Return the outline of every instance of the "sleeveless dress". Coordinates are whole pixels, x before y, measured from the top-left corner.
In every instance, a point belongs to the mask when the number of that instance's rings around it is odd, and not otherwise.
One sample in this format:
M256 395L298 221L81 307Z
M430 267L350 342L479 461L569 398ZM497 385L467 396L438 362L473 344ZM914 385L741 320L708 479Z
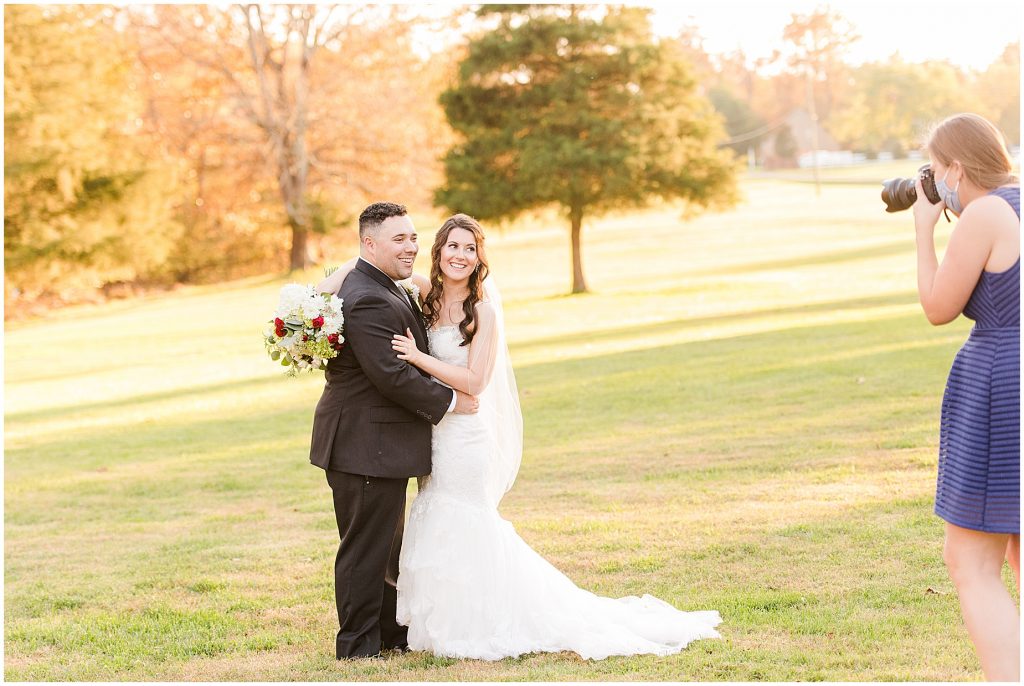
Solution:
M419 492L412 505L401 551L397 609L398 623L408 626L408 647L448 657L494 660L535 652L573 651L585 658L602 659L611 655L653 654L664 655L678 652L695 639L719 637L714 628L721 620L716 611L683 612L649 595L616 599L599 597L577 586L520 539L510 522L500 517L493 494L488 495L489 448L492 438L481 416L449 414L433 430L431 475L421 480ZM457 327L444 327L428 332L432 355L452 365L467 366L468 352Z
M935 513L945 521L964 528L992 533L1020 533L1020 261L1019 257L1013 267L1001 272L983 272L962 314L976 322L967 340L956 356L949 374L942 405ZM1020 217L1020 187L1001 187L990 193L1006 200Z

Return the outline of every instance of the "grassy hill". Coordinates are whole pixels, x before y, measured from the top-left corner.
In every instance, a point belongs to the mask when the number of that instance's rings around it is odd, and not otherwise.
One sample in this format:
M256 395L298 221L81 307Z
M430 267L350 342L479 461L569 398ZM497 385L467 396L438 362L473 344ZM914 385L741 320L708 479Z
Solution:
M568 236L559 220L543 214L489 234L490 263L506 299L507 328L526 418L525 454L518 483L500 507L526 541L580 585L604 596L652 593L684 609L719 609L724 640L697 642L680 655L584 661L572 654L536 655L494 663L440 659L420 653L369 662L335 662L332 567L337 535L324 473L308 464L308 440L323 375L287 379L265 356L259 333L285 280L256 279L56 313L44 320L7 326L5 344L5 678L14 680L972 680L981 678L941 557L942 523L931 514L941 393L950 363L970 326L963 318L941 329L929 326L916 303L912 217L883 213L878 182L823 186L750 178L738 209L685 221L676 207L606 217L585 227L584 260L592 294L568 297ZM425 270L433 217L418 217L424 245L418 266Z

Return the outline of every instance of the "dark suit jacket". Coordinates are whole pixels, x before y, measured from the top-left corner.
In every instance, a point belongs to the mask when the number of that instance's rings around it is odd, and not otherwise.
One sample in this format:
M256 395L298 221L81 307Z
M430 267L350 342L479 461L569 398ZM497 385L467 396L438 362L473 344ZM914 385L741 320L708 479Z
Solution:
M440 422L451 402L453 391L431 380L428 375L398 358L391 346L392 335L411 329L420 350L428 350L427 334L421 316L404 293L380 270L360 259L339 290L344 316L344 345L338 356L329 361L326 371L326 384L314 416L310 456L311 463L322 468L354 474L389 478L405 478L429 474L431 470L431 425Z

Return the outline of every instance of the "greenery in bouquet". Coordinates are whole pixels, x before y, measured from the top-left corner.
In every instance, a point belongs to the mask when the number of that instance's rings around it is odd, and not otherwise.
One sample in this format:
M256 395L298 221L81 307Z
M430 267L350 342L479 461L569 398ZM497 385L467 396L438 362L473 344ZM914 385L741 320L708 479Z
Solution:
M289 284L281 288L278 306L264 333L264 344L271 359L288 368L286 373L292 377L304 370L309 371L325 369L328 361L337 356L344 343L343 328L342 300L330 294L317 293L312 285Z

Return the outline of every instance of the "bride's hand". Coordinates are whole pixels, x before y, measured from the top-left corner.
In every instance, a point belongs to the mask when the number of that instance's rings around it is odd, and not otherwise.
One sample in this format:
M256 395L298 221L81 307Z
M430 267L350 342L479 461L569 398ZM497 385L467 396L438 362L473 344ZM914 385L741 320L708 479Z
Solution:
M408 362L414 366L418 366L418 362L422 359L423 353L418 349L411 330L407 328L406 335L397 334L393 337L392 344L392 348L398 353L397 357Z

